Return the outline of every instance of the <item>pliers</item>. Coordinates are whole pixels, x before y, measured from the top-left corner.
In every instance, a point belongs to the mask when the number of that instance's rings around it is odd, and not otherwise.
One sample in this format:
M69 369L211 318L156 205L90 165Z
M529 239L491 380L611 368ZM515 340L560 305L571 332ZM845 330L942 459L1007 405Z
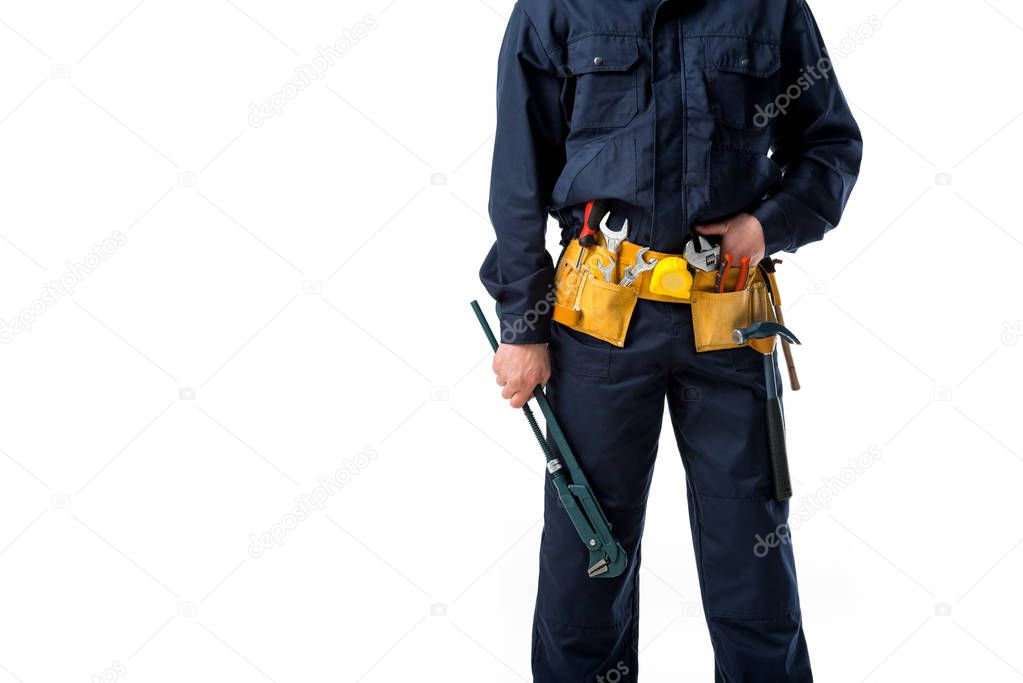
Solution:
M729 270L735 267L734 258L731 254L725 253L722 257L721 264L716 277L715 286L715 291L722 294L725 290L725 281ZM750 257L746 256L740 259L740 273L734 287L731 291L739 291L744 288L748 279L750 264Z

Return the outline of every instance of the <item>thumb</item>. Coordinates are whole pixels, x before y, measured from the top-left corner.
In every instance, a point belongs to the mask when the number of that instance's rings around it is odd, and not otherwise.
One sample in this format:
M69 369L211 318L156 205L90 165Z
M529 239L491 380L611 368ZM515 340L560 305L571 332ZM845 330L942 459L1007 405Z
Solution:
M724 235L728 230L727 224L723 223L713 223L715 224L698 225L693 228L697 233L703 235Z

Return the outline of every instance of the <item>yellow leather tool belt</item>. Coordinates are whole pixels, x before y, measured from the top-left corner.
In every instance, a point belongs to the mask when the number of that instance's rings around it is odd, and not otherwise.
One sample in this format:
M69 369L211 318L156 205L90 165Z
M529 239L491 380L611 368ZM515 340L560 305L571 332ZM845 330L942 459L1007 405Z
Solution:
M733 342L733 330L761 321L776 321L775 309L772 305L764 275L760 268L751 269L745 288L732 292L740 276L739 269L729 270L724 283L724 292L718 293L715 288L717 273L697 270L691 275L683 256L647 250L643 257L647 263L657 258L657 267L641 272L631 285L620 286L628 268L634 264L641 246L626 241L621 244L617 258L600 244L585 250L574 239L566 248L557 267L555 280L556 294L553 318L557 323L623 348L631 318L638 299L642 299L691 305L697 352L734 348L748 344L764 354L773 350L774 339L752 340L743 345Z

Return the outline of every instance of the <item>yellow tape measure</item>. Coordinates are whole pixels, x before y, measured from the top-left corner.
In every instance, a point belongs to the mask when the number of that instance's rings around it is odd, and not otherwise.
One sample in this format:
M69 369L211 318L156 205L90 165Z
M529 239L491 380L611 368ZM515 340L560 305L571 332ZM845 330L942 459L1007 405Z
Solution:
M652 273L649 288L651 293L685 299L689 297L693 283L693 278L689 271L687 261L680 257L672 256L659 260Z

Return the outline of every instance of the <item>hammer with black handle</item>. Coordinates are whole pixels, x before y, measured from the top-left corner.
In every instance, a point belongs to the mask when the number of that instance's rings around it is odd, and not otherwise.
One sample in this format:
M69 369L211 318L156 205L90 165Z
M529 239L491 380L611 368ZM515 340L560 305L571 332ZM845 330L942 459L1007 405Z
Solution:
M775 356L773 351L764 355L764 366L766 393L766 417L769 447L775 498L779 501L787 500L793 496L788 465L784 423L780 398L778 393ZM744 344L751 339L759 339L777 336L790 343L800 344L800 342L788 328L778 323L765 321L755 323L745 328L733 330L733 341L737 344Z

